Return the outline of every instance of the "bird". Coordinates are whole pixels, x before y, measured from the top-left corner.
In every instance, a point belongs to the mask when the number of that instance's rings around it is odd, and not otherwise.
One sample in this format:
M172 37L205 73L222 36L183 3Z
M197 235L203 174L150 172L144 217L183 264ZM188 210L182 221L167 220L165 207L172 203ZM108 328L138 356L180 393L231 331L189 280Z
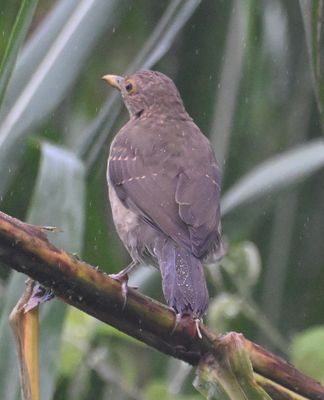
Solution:
M221 172L210 143L186 111L178 90L172 80L161 72L148 70L142 70L126 76L106 75L102 77L109 85L119 90L130 117L128 121L118 132L111 143L107 168L107 176L108 190L113 219L118 235L131 256L132 262L124 270L113 276L122 279L136 266L142 263L155 265L161 270L163 294L168 305L180 316L190 315L194 318L201 318L208 308L209 296L203 266L207 261L220 259L225 254L221 231L220 208Z

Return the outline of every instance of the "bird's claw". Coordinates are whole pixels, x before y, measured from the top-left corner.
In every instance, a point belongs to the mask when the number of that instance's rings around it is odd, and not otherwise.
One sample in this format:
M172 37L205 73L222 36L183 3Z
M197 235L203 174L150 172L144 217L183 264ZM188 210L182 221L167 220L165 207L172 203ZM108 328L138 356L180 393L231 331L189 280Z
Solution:
M124 310L126 306L127 301L128 289L128 280L129 278L127 273L118 273L116 274L109 274L109 277L116 280L120 282L121 286L121 295L122 293L123 303L122 310Z
M195 328L194 334L193 335L197 334L197 336L201 339L202 339L202 335L200 327L201 319L197 317L194 317L190 314L177 313L174 326L172 330L171 335L174 333L179 324L184 324L182 325L187 326L191 325L192 327L192 322L194 322Z
M126 273L123 271L120 272L116 274L109 274L108 276L115 280L119 281L121 285L121 291L123 299L123 304L122 309L124 310L126 306L127 301L127 297L129 288L128 283L129 278L128 273ZM139 287L134 287L132 286L131 288L136 290Z
M194 322L196 327L196 331L199 338L202 339L202 334L200 328L201 319L199 318L194 318Z

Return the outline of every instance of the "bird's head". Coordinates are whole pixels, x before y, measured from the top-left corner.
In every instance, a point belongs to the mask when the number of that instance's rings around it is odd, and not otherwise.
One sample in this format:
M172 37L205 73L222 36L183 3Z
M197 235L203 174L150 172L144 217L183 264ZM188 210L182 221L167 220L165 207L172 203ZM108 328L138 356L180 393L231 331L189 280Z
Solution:
M157 71L143 70L124 77L115 75L106 75L101 77L110 85L120 90L122 97L131 117L139 117L148 113L157 113L161 116L164 115L170 118L177 116L177 118L189 118L184 108L181 98L177 89L172 80L165 75Z

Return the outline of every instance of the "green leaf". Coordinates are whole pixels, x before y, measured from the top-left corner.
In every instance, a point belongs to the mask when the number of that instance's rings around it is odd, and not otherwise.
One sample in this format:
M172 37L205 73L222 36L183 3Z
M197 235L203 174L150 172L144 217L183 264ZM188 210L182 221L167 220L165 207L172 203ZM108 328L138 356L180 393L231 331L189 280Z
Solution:
M32 201L28 220L35 224L57 226L62 232L52 234L50 242L70 252L80 253L82 248L82 242L84 230L85 186L85 176L83 164L71 152L48 143L43 143L41 166ZM50 399L53 392L60 353L60 340L67 306L56 300L42 306L41 311L41 326L40 330L41 342L40 352L41 382L41 399Z
M225 292L221 293L210 301L208 312L208 326L215 332L222 334L230 330L231 326L231 322L237 318L242 312L243 305L240 297L234 294L230 294Z
M235 280L236 285L245 293L251 293L252 288L258 283L261 272L262 265L261 264L261 259L259 251L257 247L253 242L244 241L236 245L232 246L227 256L222 262L222 267L231 278L231 279Z
M304 373L323 383L324 383L324 350L323 346L324 340L324 326L316 326L303 331L294 337L291 344L291 359L293 364Z
M44 23L39 24L36 29L22 49L17 60L12 76L7 88L5 99L6 100L1 111L1 116L4 117L13 104L17 99L21 92L22 88L26 86L31 77L41 62L58 35L71 16L79 1L80 0L62 0L57 2L57 3L49 13L45 16Z
M19 163L16 149L21 146L22 140L31 130L36 128L40 123L59 103L78 76L86 59L103 32L109 27L116 23L115 7L120 3L116 0L109 1L95 0L91 1L83 0L77 3L71 15L67 13L65 23L49 45L45 47L41 44L44 40L48 45L48 41L43 34L42 27L36 34L38 40L34 39L34 47L37 43L45 51L35 66L33 59L29 59L33 67L30 77L20 89L13 101L6 115L2 115L0 127L0 169L2 173L2 178L0 182L0 194L4 192L10 176ZM42 25L48 33L48 22L55 23L49 16Z
M244 58L248 29L248 14L252 12L250 2L243 2L237 1L235 4L236 11L232 13L229 22L224 54L224 60L220 77L220 81L217 87L215 107L214 105L211 127L210 130L210 139L216 154L219 165L223 165L224 160L226 160L229 146L232 125L235 119L236 103L239 98L239 91L241 78L243 74Z
M40 169L37 180L33 198L30 205L28 221L35 224L57 226L63 231L51 234L50 241L71 252L81 252L84 224L85 177L83 164L71 153L66 150L47 143L43 143ZM60 338L66 311L66 306L56 299L41 306L40 349L41 391L41 399L51 399L54 388L60 352ZM15 352L13 340L9 331L8 314L18 300L23 288L24 276L14 273L8 286L6 300L0 322L1 329L0 334L0 348L6 356L8 363L0 362L0 397L8 400L15 399L19 390L17 360L13 359Z
M116 1L105 2L98 0L91 1L83 0L78 2L71 16L67 14L65 23L52 42L44 51L43 57L37 65L30 78L22 88L14 103L10 109L0 128L0 145L12 135L15 139L33 128L58 104L77 77L85 60L99 37L108 26L115 23L114 14L114 8L118 2ZM40 44L42 41L42 29L37 36ZM47 20L42 24L46 26Z
M321 116L323 135L324 133L324 62L323 64L324 56L324 38L323 23L324 13L323 0L315 0L311 1L307 0L299 0L304 25L307 47L311 65L314 89L319 111Z
M22 2L8 41L7 46L0 65L0 108L2 103L2 102L11 74L14 67L19 50L24 40L33 17L38 1L39 0L23 0Z
M141 68L146 69L150 68L160 60L170 48L177 35L200 4L201 0L189 0L185 1L177 0L170 3L169 7L166 10L155 29L148 39L139 53L127 69L127 72L133 72L133 71Z
M211 352L204 356L200 362L197 371L197 375L194 384L197 390L201 392L204 397L208 399L227 400L245 400L249 399L258 400L272 400L267 394L256 382L253 375L252 365L245 349L241 342L240 334L232 332L221 338L222 342L218 345L215 352Z
M222 199L222 214L224 215L232 211L239 206L258 199L268 194L274 195L276 191L283 189L304 179L318 170L324 167L324 144L322 140L314 140L305 144L292 149L272 158L255 168L249 173L242 178L225 193Z
M30 209L28 219L31 223L48 226L55 226L63 231L51 234L50 240L55 245L70 252L80 253L82 248L82 241L84 229L85 184L85 177L84 168L82 162L76 158L73 153L62 148L45 142L42 142L42 152L41 165L33 197L31 201Z

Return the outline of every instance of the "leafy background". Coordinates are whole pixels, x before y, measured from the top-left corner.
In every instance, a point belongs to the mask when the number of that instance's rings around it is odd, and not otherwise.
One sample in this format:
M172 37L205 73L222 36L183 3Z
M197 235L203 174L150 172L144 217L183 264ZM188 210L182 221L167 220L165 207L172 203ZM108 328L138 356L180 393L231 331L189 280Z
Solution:
M324 8L322 0L312 1L198 0L176 0L153 2L149 0L42 0L2 0L0 10L0 202L1 210L33 223L60 227L64 232L50 234L50 240L108 272L116 272L128 262L128 257L116 236L110 216L105 179L106 160L111 138L128 117L119 97L100 80L102 74L131 72L141 68L152 68L162 71L174 79L193 118L212 142L223 170L223 229L229 244L229 253L219 266L207 266L211 301L206 321L218 332L236 330L291 360L301 369L324 382L323 319L324 290L324 170L323 119L324 95L323 42L322 25ZM191 385L194 373L187 365L157 353L107 326L54 300L42 307L41 340L42 399L153 399L188 399L201 398ZM18 370L13 341L8 326L8 313L18 299L25 278L0 266L0 397L9 400L19 398ZM159 274L151 268L144 267L135 272L131 282L153 297L162 299Z

